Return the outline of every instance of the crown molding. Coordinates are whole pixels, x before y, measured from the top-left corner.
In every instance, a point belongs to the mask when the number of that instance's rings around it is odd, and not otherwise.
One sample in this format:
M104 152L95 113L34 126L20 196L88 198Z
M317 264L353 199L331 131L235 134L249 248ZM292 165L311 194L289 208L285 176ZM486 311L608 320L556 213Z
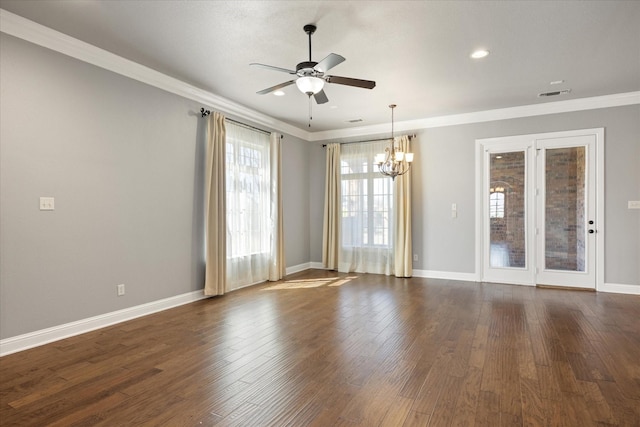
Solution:
M0 9L0 31L7 34L96 66L130 78L171 93L202 103L206 107L230 115L245 119L259 125L309 141L309 132L300 129L222 97L209 92L107 51L2 9Z
M569 100L552 102L490 110L461 114L435 117L409 121L396 122L394 126L396 131L402 132L415 130L476 123L544 115L622 106L640 104L640 91ZM389 124L362 127L311 133L309 141L320 141L344 139L368 135L383 134L389 131Z
M207 91L201 89L147 67L34 22L0 8L0 31L10 35L113 72L200 103L207 107L301 139L314 142L345 139L388 133L388 124L315 132L306 131ZM561 113L629 105L640 104L640 91L528 105L407 121L395 122L395 129L401 132L440 127Z

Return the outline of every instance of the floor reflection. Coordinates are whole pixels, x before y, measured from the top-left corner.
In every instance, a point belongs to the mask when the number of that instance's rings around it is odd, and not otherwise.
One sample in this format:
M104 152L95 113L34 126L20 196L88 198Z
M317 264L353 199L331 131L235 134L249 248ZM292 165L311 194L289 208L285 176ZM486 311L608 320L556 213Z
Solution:
M265 287L263 290L273 290L294 289L315 288L324 286L333 287L339 287L358 277L356 276L351 276L347 277L339 277L319 278L287 281L279 282L273 285Z

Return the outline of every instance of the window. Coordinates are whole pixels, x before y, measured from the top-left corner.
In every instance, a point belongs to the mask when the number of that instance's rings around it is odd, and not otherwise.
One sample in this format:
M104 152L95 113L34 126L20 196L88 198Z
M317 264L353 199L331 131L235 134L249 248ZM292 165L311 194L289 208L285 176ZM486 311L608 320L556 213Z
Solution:
M372 158L364 156L356 156L352 157L347 155L341 159L341 166L342 184L341 188L342 198L342 246L389 246L391 242L390 235L392 200L392 180L379 174Z
M494 189L490 189L492 190L489 197L489 214L490 218L504 218L505 210L505 196L504 191L499 191Z
M344 144L341 148L341 224L340 232L341 240L339 271L352 271L382 274L390 274L393 270L393 192L394 184L391 179L380 174L374 162L375 153L384 151L387 142L377 143L362 143Z
M226 122L226 194L227 250L227 272L229 290L267 280L269 260L271 256L271 241L273 230L271 218L271 198L270 143L269 135L241 126Z

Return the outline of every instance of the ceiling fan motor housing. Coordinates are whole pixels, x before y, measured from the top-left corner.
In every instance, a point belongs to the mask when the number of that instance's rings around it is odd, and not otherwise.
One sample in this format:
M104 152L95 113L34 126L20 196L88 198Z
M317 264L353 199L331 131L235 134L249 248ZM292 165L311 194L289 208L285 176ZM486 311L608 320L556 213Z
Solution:
M296 69L296 74L299 76L312 76L319 77L324 73L320 73L313 68L318 64L314 61L305 61L297 64Z

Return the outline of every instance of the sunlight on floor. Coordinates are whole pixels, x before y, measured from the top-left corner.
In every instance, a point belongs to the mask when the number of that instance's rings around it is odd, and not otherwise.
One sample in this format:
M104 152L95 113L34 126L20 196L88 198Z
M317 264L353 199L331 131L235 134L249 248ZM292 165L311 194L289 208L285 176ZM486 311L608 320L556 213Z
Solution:
M357 276L352 276L350 277L339 277L319 278L299 280L284 281L265 288L262 290L272 290L295 289L314 288L323 286L338 287L352 280L357 278Z

